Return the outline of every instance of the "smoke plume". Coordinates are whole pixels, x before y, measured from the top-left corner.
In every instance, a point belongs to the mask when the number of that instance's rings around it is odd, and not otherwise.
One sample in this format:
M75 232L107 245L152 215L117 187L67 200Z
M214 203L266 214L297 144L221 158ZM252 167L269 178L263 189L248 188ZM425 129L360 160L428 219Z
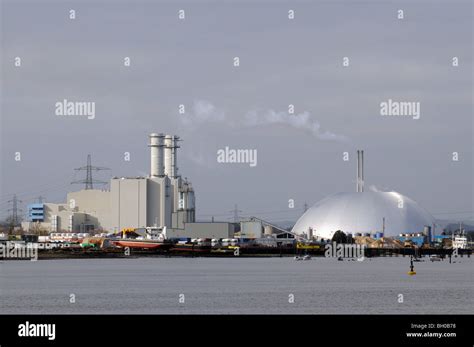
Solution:
M282 111L278 112L273 110L259 111L256 110L248 111L243 118L236 121L227 117L224 111L217 109L211 102L204 100L199 100L194 102L191 112L187 112L180 116L180 120L183 125L189 127L196 127L202 124L223 123L227 126L232 127L253 127L277 124L288 126L297 129L307 131L320 140L342 142L348 142L349 140L346 136L334 133L327 130L321 130L321 126L319 122L311 117L311 114L307 111L297 114L291 114Z

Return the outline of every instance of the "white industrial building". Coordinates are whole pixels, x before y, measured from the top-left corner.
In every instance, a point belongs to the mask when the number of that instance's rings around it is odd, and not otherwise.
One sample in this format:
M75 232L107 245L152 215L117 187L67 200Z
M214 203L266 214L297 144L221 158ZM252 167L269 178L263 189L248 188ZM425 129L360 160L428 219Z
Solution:
M358 151L357 166L357 185L356 192L337 193L318 202L304 213L293 227L292 232L307 238L330 239L338 229L348 234L371 234L382 233L386 236L395 236L408 233L422 233L426 226L432 227L435 221L431 215L413 200L396 192L364 191L364 174L363 151Z
M166 227L170 235L179 236L184 233L185 224L195 222L195 197L193 188L190 182L184 179L178 174L177 153L179 137L154 133L149 135L149 143L151 158L151 168L149 177L113 177L110 182L110 190L89 189L68 193L66 202L62 204L48 203L43 204L42 217L41 222L23 222L23 228L27 230L36 225L51 232L68 231L83 232L93 230L102 230L110 232L116 232L125 228Z

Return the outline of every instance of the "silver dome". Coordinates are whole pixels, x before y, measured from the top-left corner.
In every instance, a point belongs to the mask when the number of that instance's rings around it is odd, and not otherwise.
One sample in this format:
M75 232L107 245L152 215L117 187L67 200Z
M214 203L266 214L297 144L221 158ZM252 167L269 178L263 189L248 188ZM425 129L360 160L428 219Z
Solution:
M313 228L313 235L325 239L330 239L336 230L341 230L347 233L373 233L382 231L383 219L385 217L385 236L395 236L401 233L416 233L422 232L425 225L431 226L434 222L434 218L413 200L396 192L369 192L339 193L325 198L314 205L301 216L291 231L300 235L304 234L308 235L309 228Z

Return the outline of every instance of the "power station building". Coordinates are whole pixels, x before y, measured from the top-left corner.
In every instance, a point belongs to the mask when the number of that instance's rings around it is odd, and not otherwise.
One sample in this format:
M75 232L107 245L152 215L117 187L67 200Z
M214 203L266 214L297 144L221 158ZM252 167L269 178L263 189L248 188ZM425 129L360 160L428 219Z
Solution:
M306 238L331 239L335 232L339 230L351 235L364 234L374 235L381 232L386 236L396 236L409 233L423 233L427 227L432 227L435 221L431 215L413 200L396 192L364 191L364 174L363 151L358 151L357 164L357 181L356 192L337 193L318 202L304 213L293 227L292 232Z
M150 175L146 177L113 177L110 182L110 190L90 189L67 193L67 202L61 204L49 203L35 204L30 214L35 218L23 223L23 228L27 230L37 226L52 232L68 231L83 232L94 230L103 230L109 232L116 232L126 228L140 228L149 227L166 228L168 237L187 237L186 227L193 233L203 234L207 227L204 223L195 223L195 195L191 182L181 177L178 172L177 155L179 136L151 133L149 137L149 144L151 160ZM216 225L212 225L213 234L217 237L230 237L229 225L216 229Z

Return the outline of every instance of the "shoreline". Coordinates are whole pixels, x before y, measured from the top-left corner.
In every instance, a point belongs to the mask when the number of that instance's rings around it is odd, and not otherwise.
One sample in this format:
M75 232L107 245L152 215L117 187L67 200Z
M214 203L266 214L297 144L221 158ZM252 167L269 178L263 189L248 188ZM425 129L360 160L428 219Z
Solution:
M95 250L85 249L63 248L64 249L44 250L39 250L37 260L62 259L112 259L135 258L275 258L284 257L286 258L307 255L317 258L327 258L324 250L320 250L304 251L290 248L282 249L251 249L241 248L238 254L231 252L226 253L209 251L205 252L181 252L138 250L129 250L127 254L124 249L103 249ZM472 249L458 250L457 255L452 255L453 251L450 249L383 249L367 248L364 253L364 258L408 257L413 256L419 259L425 259L429 260L430 255L439 257L441 261L460 258L470 258L472 253ZM0 257L0 261L21 260L31 260L31 257ZM358 257L353 256L343 257L342 255L341 260L353 260ZM340 258L336 256L329 256L332 258Z

